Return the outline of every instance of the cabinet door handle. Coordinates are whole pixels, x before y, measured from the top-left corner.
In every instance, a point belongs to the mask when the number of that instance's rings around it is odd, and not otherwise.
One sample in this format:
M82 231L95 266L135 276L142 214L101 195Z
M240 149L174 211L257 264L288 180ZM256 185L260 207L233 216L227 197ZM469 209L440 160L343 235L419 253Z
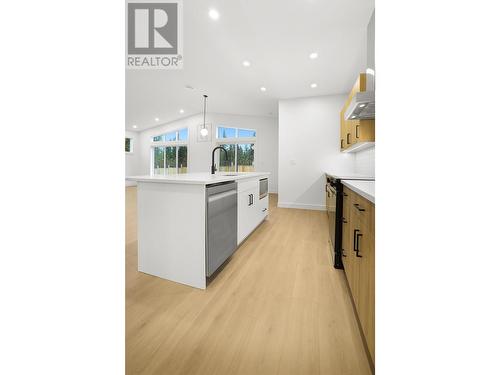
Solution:
M249 194L248 197L249 199L248 206L251 206L252 202L251 198L251 194Z
M347 257L344 253L344 249L341 249L342 257Z
M347 223L347 220L343 217L342 216L342 221L343 223Z
M343 141L345 140L341 139L341 148L344 148Z
M360 257L360 258L363 256L359 255L360 248L359 250L359 238L363 236L361 235L363 234L359 233L356 235L357 237L356 254L356 257Z
M251 194L251 205L255 204L254 203L254 196L255 195Z
M263 208L265 209L262 209L262 213L263 212L267 211L267 208Z
M347 144L350 144L350 133L347 133Z
M355 249L357 248L356 244L357 236L357 232L359 232L359 230L357 229L354 230L353 245L353 250L354 252L358 251Z
M359 204L352 204L359 210L357 211L361 211L362 212L366 210L364 209L359 207Z
M349 195L345 193L344 194L343 192L343 196L346 197Z
M356 125L355 132L356 139L357 138L359 138L359 131L358 133L359 129L359 125Z

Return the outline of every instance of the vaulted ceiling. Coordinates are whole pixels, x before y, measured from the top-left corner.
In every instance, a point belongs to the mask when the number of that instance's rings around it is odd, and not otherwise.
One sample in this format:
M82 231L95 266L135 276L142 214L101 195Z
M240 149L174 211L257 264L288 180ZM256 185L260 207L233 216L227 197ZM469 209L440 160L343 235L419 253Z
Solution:
M208 112L268 116L277 116L278 99L345 93L349 91L358 74L365 69L366 51L366 27L374 7L375 0L183 0L183 49L184 67L180 70L126 70L126 129L138 131L198 113L202 110L202 94L208 94ZM221 14L217 21L208 16L209 9L215 9ZM309 55L315 51L319 56L312 60ZM242 66L245 59L251 63L249 67ZM311 83L316 83L318 87L312 88Z

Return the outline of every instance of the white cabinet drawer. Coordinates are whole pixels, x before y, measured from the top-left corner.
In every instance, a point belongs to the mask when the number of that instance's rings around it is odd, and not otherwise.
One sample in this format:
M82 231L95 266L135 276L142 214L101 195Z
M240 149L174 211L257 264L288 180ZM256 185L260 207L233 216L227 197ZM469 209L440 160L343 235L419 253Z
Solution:
M259 198L259 202L257 206L258 208L258 212L259 222L265 218L268 214L269 210L269 197L267 194L264 198L260 199Z
M259 183L259 179L257 178L251 178L249 179L239 180L237 181L238 189L238 193L243 192L250 189L257 189L257 193L258 191Z

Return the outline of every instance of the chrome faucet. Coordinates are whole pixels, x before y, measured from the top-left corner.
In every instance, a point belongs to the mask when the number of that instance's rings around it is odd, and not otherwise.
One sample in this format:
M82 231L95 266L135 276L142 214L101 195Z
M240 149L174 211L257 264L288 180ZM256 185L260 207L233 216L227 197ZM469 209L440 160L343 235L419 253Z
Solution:
M216 174L214 173L218 170L217 169L215 165L214 159L215 153L216 150L219 149L223 150L225 152L225 156L226 162L228 159L227 150L221 146L218 146L214 148L212 152L212 159L211 170L211 174Z

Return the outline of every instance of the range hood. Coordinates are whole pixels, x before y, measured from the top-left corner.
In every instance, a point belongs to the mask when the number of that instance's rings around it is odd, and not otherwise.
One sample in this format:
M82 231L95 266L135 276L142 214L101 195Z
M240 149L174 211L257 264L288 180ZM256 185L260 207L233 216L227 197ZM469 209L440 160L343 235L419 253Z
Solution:
M375 11L372 12L367 28L367 39L366 82L366 86L359 92L354 95L348 107L345 112L344 119L347 120L362 120L375 119Z
M362 91L364 92L359 92L354 95L345 113L345 120L356 120L375 119L375 91Z

